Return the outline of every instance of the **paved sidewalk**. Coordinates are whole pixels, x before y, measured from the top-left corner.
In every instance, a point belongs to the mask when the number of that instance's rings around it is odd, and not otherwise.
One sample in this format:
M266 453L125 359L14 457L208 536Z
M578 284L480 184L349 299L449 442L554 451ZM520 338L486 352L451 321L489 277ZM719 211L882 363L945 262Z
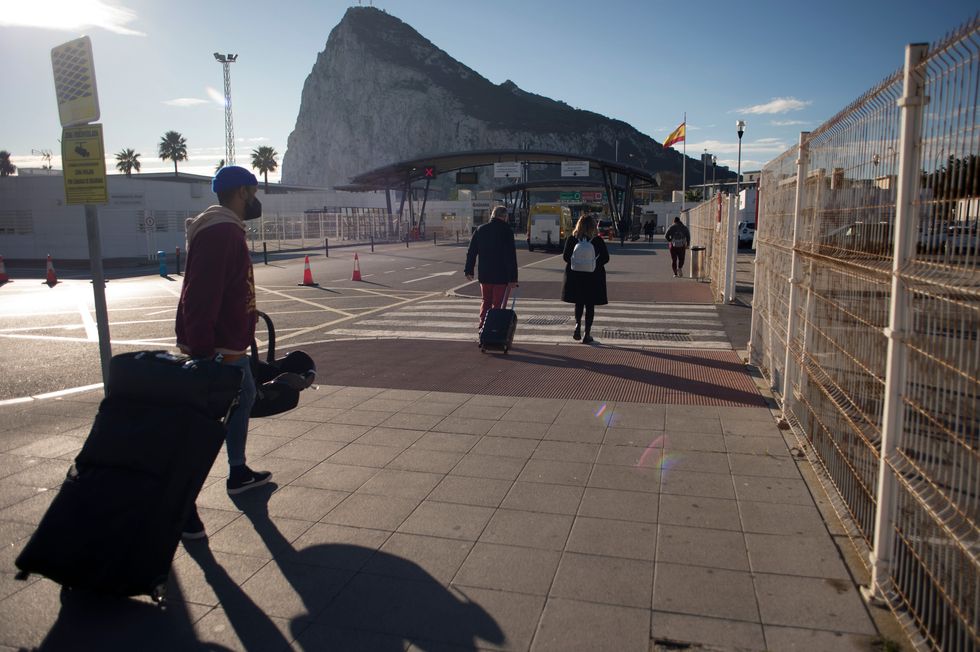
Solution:
M325 385L305 392L300 408L276 418L253 420L248 449L251 466L274 471L275 484L231 499L224 491L224 452L198 501L210 538L178 548L166 610L141 599L112 599L66 591L46 579L14 580L13 559L35 527L89 430L100 392L0 408L0 531L4 545L0 567L0 649L195 650L636 650L667 649L870 650L879 635L800 471L805 472L768 408L721 405L705 390L699 405L653 404Z

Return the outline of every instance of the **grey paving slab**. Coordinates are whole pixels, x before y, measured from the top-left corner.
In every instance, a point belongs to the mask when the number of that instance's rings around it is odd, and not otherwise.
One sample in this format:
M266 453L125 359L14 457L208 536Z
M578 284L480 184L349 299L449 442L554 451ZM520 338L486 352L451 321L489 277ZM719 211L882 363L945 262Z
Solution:
M295 409L290 414L291 419L298 421L306 421L312 423L318 423L332 420L337 418L346 411L344 408L332 407L323 407L312 405L306 405Z
M459 475L500 479L513 481L519 476L526 463L524 459L482 455L468 452L449 473L453 475Z
M515 405L521 400L517 397L489 395L473 395L466 400L467 404L486 406L497 406L509 409Z
M306 439L300 438L286 441L263 453L256 449L256 444L263 439L270 440L275 438L256 437L249 435L248 442L248 449L253 456L267 454L277 457L313 461L318 463L322 460L334 454L346 445L342 442L314 439Z
M745 532L793 535L826 536L826 527L819 511L812 505L793 505L782 503L765 503L749 501L739 501L742 525Z
M356 490L381 470L376 468L326 462L322 462L300 476L293 482L297 485L351 492Z
M300 421L280 417L276 418L267 418L250 420L249 429L249 435L260 434L267 436L293 438L304 434L319 426L308 421Z
M272 517L272 528L259 531L252 520L242 514L215 534L209 534L208 545L212 551L268 559L292 549L292 542L313 526L311 522L280 517Z
M525 482L533 482L571 485L584 487L588 482L592 469L592 465L588 463L570 462L533 459L527 462L518 479Z
M436 416L440 418L436 422L449 415L459 407L459 403L449 403L437 402L426 400L420 400L407 407L402 409L399 413L405 415L410 414L430 416Z
M452 413L452 416L463 418L473 418L498 420L511 409L510 406L500 406L472 403L474 402L468 402L456 408Z
M538 443L532 454L532 459L541 459L561 461L594 463L599 449L599 444L562 441L546 440Z
M720 498L734 499L735 495L731 476L726 473L711 473L671 468L668 462L667 469L663 471L663 479L661 490L664 494L674 494Z
M279 554L277 559L291 562L352 571L360 570L392 534L386 531L324 523L314 523L305 532L292 542L291 549Z
M743 571L748 571L749 568L743 533L703 528L695 528L671 525L661 525L659 529L657 552L657 561L689 565L705 566L713 568Z
M427 431L442 419L446 415L430 414L421 414L407 411L414 408L415 404L395 414L381 422L381 426L394 428Z
M657 563L653 596L653 610L753 622L760 622L759 611L755 596L755 590L751 573L716 568L682 565L670 563Z
M602 443L605 432L605 426L600 419L593 419L589 421L575 424L563 423L556 423L549 425L542 438L549 441L588 443L593 444Z
M404 449L409 447L422 437L425 431L383 426L378 426L372 428L356 440L356 443L361 444L394 447Z
M315 439L319 439L349 443L354 441L369 430L371 426L348 424L326 423L322 423L314 426L306 432L304 434L306 438Z
M657 468L664 454L663 441L659 438L646 447L626 445L615 445L605 444L601 445L595 463L622 466Z
M741 418L726 418L722 417L722 427L723 433L727 436L731 435L740 436L766 436L774 438L782 437L775 423L771 418L766 420L748 420Z
M477 395L453 392L435 391L430 391L420 400L448 403L453 403L460 405L471 400L478 401L482 399L491 400L495 399L516 401L516 398L485 396Z
M348 445L327 459L332 463L381 468L385 466L401 453L402 449L394 447L360 444L355 442Z
M578 510L583 492L583 488L579 486L518 481L514 483L500 506L507 509L574 515Z
M328 419L335 423L355 425L360 425L377 426L395 414L394 411L363 410L356 408L341 412L341 413Z
M664 441L665 432L663 429L647 428L638 428L608 427L605 432L601 443L609 445L622 445L642 447L648 447L658 441Z
M476 587L531 594L546 595L553 581L561 554L557 551L478 542L472 548L453 580L453 584L464 587Z
M614 409L608 421L608 428L633 428L655 430L665 430L667 406L631 404L619 403Z
M363 572L424 581L431 577L443 584L448 585L466 558L474 544L470 541L396 532L391 535L382 545L381 550L385 554L372 556L363 567Z
M671 431L664 439L664 448L669 451L694 451L727 452L727 439L719 434L704 434L700 433Z
M379 395L371 398L357 405L357 408L363 410L390 411L399 411L415 403L415 400L407 399L400 399L384 398Z
M554 597L642 608L650 608L653 585L653 562L641 560L575 553L566 551L562 556L550 593Z
M804 506L812 505L814 501L807 484L800 478L772 478L761 476L748 476L734 475L732 479L738 500L760 502L783 503Z
M563 549L573 522L573 517L568 515L552 514L506 509L497 509L478 540L482 542L555 550L559 551Z
M659 492L661 485L661 470L656 468L632 467L597 464L593 467L592 473L587 483L589 487L630 491Z
M603 418L607 413L611 415L617 404L613 402L597 401L570 400L565 402L554 421L555 424L580 424L588 421L597 420L605 426Z
M409 401L414 403L425 397L429 392L422 390L391 389L387 389L377 394L375 398L383 398Z
M299 619L308 620L321 611L350 579L353 573L348 571L283 561L278 561L264 566L241 586L262 613L270 616L292 620Z
M647 652L649 645L650 610L551 597L548 600L531 648L535 652L565 652L569 650L607 650L611 652Z
M479 440L481 436L451 433L427 432L409 448L418 449L467 453Z
M659 507L659 522L666 524L739 531L741 524L737 502L733 500L671 494L662 494Z
M366 401L369 397L349 395L338 392L328 396L322 397L310 404L313 406L323 408L349 409L357 406Z
M523 438L488 436L481 438L470 451L477 454L511 457L526 459L530 458L538 444L535 440Z
M268 559L210 551L206 544L194 542L189 544L202 553L193 555L186 554L177 556L172 565L172 573L176 576L183 599L199 604L214 607L218 606L225 593L221 584L239 586L269 562Z
M722 429L721 420L717 417L710 417L696 416L689 413L685 414L679 414L675 412L677 406L670 406L666 415L665 430L671 434L684 433L713 434L722 435ZM702 413L698 412L696 414L700 415Z
M492 509L486 507L453 503L444 503L427 500L420 504L398 529L399 532L435 536L472 541L477 540L493 513Z
M654 643L663 645L663 649L683 649L682 645L695 646L703 646L708 649L761 651L774 648L767 648L762 625L757 622L746 622L675 613L656 611L652 612L651 625L651 638Z
M751 455L758 455L778 457L788 457L790 453L784 442L770 436L739 436L729 435L724 437L728 453Z
M534 440L539 440L543 438L548 430L550 424L544 422L526 421L515 421L502 421L496 422L493 426L486 434L499 437L520 438Z
M383 495L421 500L427 496L443 478L441 474L403 470L390 467L381 470L357 489L357 493Z
M33 442L5 451L10 454L27 457L54 458L78 451L84 442L82 438L63 435L55 435L32 441Z
M38 488L4 479L0 481L0 520L19 520L4 518L4 510L38 495ZM15 511L10 514L18 513Z
M825 651L842 652L864 652L868 650L883 649L881 637L877 636L866 635L800 628L793 628L765 625L764 632L767 644L771 650L785 650L791 652L821 652Z
M250 432L248 438L248 453L251 458L263 456L272 452L296 440L294 437L285 437L267 436L260 433L254 434ZM323 457L316 457L317 461ZM337 444L336 441L331 443ZM328 444L332 442L324 442Z
M578 515L609 519L614 519L648 523L656 523L658 519L660 496L656 493L628 491L587 487L584 492L579 508Z
M381 652L398 652L405 649L406 642L402 636L385 634L376 632L338 627L316 623L312 623L295 638L299 650L369 650Z
M409 449L402 452L388 464L388 468L439 474L445 474L455 467L463 457L463 453L450 451L435 451L419 449Z
M350 495L346 492L298 486L287 486L279 488L268 500L268 511L270 515L316 522Z
M800 472L794 459L787 455L754 455L735 453L730 453L729 457L733 474L751 476L777 477L791 479L800 478Z
M5 508L0 511L0 521L10 521L37 526L56 495L58 491L50 490L39 493L34 488L26 487L24 489L31 492L30 496Z
M654 561L657 556L657 525L646 523L579 516L575 521L565 549L571 552Z
M333 509L320 520L324 522L351 526L393 531L414 511L419 504L419 499L355 493L350 496Z
M432 427L432 431L480 435L485 435L498 423L494 420L486 419L465 418L459 417L449 416L442 419L439 423Z
M755 582L762 620L765 624L828 630L828 631L869 635L875 634L874 628L854 585L850 582L842 580L794 577L783 575L755 574Z
M495 650L528 650L544 606L545 598L540 596L469 587L459 593L486 614L486 620L481 620L481 626L474 642L480 649Z
M808 535L804 536L795 536L746 533L745 538L750 561L754 571L760 572L848 580L850 576L838 549L829 537Z
M449 475L442 479L429 495L430 499L436 501L474 505L488 507L496 507L500 505L512 485L512 481L499 479Z

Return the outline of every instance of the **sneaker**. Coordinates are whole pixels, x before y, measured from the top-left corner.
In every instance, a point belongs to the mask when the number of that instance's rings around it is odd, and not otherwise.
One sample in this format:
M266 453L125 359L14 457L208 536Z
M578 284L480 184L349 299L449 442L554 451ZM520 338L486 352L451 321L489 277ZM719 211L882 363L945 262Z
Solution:
M585 344L590 344L594 341L590 334L586 333L584 337L582 339L582 343Z
M577 325L572 336L574 340L578 341L579 340L581 339L581 330L579 325Z
M272 473L267 471L255 471L251 469L246 465L238 467L233 467L226 483L228 495L233 495L238 494L253 488L261 486L268 483L271 478Z
M181 534L182 539L187 540L196 540L206 538L207 535L203 523L198 514L196 505L188 516L183 527Z

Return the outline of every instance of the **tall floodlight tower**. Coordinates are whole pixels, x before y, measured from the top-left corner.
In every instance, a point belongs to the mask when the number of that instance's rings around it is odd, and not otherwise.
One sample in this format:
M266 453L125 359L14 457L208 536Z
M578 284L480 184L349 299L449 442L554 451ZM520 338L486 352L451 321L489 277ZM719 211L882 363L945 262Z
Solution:
M237 54L221 54L216 52L212 54L218 62L222 64L223 69L224 91L225 115L225 165L235 165L234 135L231 96L230 75L230 64L237 60Z

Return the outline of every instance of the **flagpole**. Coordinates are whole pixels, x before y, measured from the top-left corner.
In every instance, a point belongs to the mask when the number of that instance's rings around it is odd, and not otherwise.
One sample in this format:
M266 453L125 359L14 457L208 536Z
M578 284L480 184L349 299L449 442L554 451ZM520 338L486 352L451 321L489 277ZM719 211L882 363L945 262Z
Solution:
M683 213L685 209L686 193L686 116L686 112L684 112L683 127L684 125L684 143L682 157L682 201L681 212Z

